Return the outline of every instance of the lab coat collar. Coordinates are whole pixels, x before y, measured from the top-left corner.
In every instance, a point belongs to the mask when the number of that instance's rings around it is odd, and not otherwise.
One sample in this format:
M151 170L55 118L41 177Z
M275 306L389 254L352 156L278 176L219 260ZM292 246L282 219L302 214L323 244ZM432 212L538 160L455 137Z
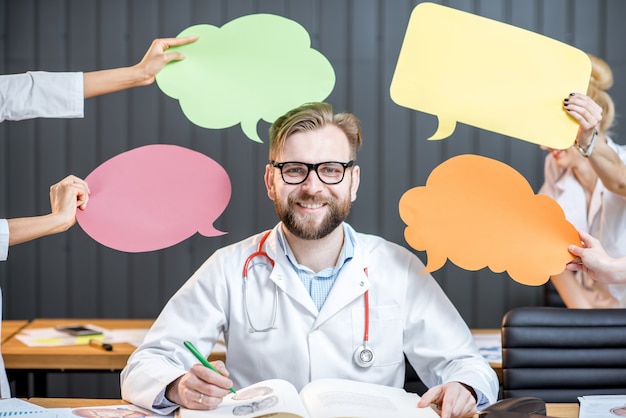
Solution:
M368 266L364 263L367 258L362 255L362 246L358 245L358 238L355 244L355 253L353 258L344 265L333 286L316 320L315 326L318 327L355 300L361 297L371 286L371 282L365 270Z
M354 256L342 268L319 314L312 300L296 273L293 269L278 241L277 228L281 227L280 223L274 227L265 243L264 249L275 262L270 278L280 290L299 303L317 317L316 326L320 325L346 306L364 294L370 288L371 283L365 271L367 256L363 254L363 248L356 233L349 225L345 224L354 238Z
M278 230L281 226L281 222L272 229L272 230L265 243L264 248L270 258L275 261L274 267L270 274L270 278L281 291L307 309L313 316L317 316L317 308L290 263L278 240Z

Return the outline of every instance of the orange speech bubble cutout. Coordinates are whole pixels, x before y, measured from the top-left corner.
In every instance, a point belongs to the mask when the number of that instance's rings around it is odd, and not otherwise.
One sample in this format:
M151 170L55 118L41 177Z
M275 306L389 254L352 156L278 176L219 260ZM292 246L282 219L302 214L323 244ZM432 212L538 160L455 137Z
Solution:
M579 125L562 107L563 100L571 92L587 92L591 72L591 64L588 56L581 50L542 35L500 22L432 3L420 3L412 12L391 84L390 93L392 100L401 106L439 116L438 130L430 139L443 139L455 132L456 121L555 149L565 149L572 145Z
M458 266L467 270L477 270L487 267L497 273L505 271L517 282L528 285L542 285L552 276L561 273L574 256L567 250L570 244L580 244L580 239L574 226L566 220L564 213L556 201L546 195L535 195L530 185L520 173L502 162L476 155L461 155L450 159L437 166L429 176L425 186L411 189L404 194L399 203L400 216L407 226L404 238L413 249L427 252L428 262L425 270L431 272L441 268L448 259Z

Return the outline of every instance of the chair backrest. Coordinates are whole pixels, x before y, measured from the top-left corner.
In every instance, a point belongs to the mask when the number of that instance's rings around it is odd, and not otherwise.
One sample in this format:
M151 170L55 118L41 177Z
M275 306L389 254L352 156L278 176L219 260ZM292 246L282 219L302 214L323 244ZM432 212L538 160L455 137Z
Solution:
M577 402L577 396L605 394L626 394L626 309L573 309L550 307L527 307L510 310L504 317L502 323L503 398L530 396L540 398L547 402Z

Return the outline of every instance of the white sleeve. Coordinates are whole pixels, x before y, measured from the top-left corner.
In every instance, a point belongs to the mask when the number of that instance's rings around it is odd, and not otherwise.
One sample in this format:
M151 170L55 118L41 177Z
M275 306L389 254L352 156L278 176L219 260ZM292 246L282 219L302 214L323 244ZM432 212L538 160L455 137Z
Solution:
M6 261L8 257L9 237L9 232L8 221L5 219L0 219L0 261Z
M39 71L20 74L0 75L0 122L7 120L21 120L35 118L82 118L84 114L83 72L43 72Z
M422 274L423 263L414 260L409 270L410 278L407 282L406 305L409 309L407 313L404 334L412 338L406 338L404 349L407 358L424 384L429 387L454 381L461 382L472 387L478 396L478 407L483 408L497 400L499 387L498 377L493 369L480 353L471 332L455 307L432 276L428 273Z

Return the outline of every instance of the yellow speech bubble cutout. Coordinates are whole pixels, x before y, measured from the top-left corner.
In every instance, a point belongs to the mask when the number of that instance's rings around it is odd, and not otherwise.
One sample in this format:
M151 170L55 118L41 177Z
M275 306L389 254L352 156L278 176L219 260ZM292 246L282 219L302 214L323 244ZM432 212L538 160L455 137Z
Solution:
M567 250L570 244L580 245L580 239L574 226L568 222L562 209L556 201L545 195L535 195L531 186L521 174L511 167L499 161L476 155L466 154L454 157L442 163L431 172L425 186L413 188L404 193L399 203L400 216L407 226L405 230L405 239L412 248L427 252L428 261L425 271L432 272L443 266L448 259L461 268L474 271L487 267L497 273L506 271L512 279L522 284L535 286L543 284L553 275L561 273L574 256Z
M420 3L412 12L390 88L391 100L402 106L438 116L439 128L430 139L442 139L451 135L459 122L556 149L565 149L572 145L579 125L562 107L563 100L572 92L586 93L591 73L591 62L583 51L545 36L493 20L432 3Z

